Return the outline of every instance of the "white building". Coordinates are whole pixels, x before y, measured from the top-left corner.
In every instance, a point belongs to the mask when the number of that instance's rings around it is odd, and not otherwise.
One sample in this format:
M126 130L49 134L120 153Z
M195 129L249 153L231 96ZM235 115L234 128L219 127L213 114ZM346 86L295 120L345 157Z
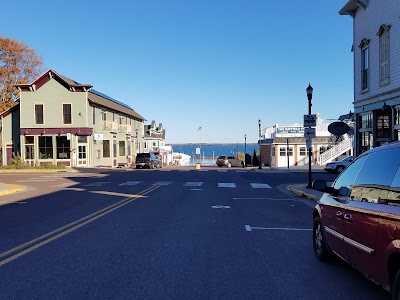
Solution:
M302 124L294 123L296 124L277 124L262 130L262 136L260 144L261 156L261 161L263 165L274 167L296 166L308 164L308 154L306 140L304 137L304 128ZM320 161L319 158L322 153L348 139L347 135L340 140L328 132L328 125L317 115L316 138L312 139L312 164L323 164L327 161ZM331 161L344 152L349 151L350 154L351 148L350 145L335 157L330 157Z

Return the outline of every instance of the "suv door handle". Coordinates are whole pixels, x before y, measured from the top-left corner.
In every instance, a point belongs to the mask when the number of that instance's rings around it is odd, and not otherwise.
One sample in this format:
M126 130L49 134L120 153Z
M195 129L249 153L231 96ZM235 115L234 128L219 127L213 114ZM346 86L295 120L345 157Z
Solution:
M348 214L346 214L345 213L344 218L346 221L351 222L352 220L352 215Z
M341 211L337 211L336 215L338 219L343 219L343 213Z

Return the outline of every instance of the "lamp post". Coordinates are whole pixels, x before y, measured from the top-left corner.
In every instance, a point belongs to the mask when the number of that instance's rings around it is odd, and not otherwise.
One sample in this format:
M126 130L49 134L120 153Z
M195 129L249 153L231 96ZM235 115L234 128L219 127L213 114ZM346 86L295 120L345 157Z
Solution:
M311 143L309 143L308 154L309 160L308 177L308 181L307 188L312 188L312 184L311 165ZM312 103L311 103L313 91L312 85L311 87L310 83L306 90L307 94L308 102L308 115L311 115L311 109ZM310 140L311 142L311 139Z
M246 149L246 137L247 139L246 133L244 136L245 142L244 146L245 150L244 149L245 154L244 159L245 160L244 163L246 167L247 165L246 160L246 156L247 152Z
M262 169L262 165L261 152L261 121L259 118L258 122L259 130L259 150L260 154L259 167L258 169Z

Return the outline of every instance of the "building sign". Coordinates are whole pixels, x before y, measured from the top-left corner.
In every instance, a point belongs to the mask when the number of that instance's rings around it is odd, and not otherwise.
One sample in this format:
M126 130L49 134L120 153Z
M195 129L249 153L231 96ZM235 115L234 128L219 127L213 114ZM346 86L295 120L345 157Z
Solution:
M94 140L97 141L102 141L103 139L103 134L94 134L93 137L94 135Z
M343 135L349 132L350 128L346 123L339 121L335 121L337 122L331 122L333 123L329 124L328 129L329 132L334 135L339 136Z
M316 114L311 114L309 115L304 115L304 127L315 127L316 125L317 118Z
M300 126L289 126L285 127L279 127L276 129L276 133L303 133L304 131L304 127Z
M315 138L316 138L316 129L314 128L306 128L304 132L304 138L308 139Z

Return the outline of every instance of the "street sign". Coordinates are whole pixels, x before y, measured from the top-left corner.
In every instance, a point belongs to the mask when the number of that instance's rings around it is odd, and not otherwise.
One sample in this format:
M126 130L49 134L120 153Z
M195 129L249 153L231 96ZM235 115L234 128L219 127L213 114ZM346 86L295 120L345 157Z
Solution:
M67 133L67 140L71 140L71 133Z
M94 134L93 136L95 141L103 141L104 135L102 134Z
M314 128L305 128L304 131L304 138L308 139L315 138L316 138L316 129Z
M201 154L200 149L198 146L196 149L196 155L200 155Z
M317 115L315 114L311 114L309 115L304 115L304 127L315 127L316 125Z

